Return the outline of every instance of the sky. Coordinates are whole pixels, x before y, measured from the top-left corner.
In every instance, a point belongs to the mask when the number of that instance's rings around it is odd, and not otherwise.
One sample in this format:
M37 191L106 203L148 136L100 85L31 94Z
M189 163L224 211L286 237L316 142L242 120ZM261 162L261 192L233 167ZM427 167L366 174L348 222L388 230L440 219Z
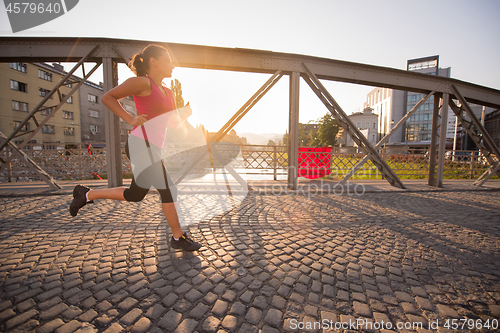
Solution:
M434 55L440 55L440 67L451 67L451 77L500 90L500 63L497 58L500 53L500 19L500 0L420 0L416 1L390 0L352 0L348 1L326 0L297 1L293 0L259 0L245 1L223 0L179 1L81 0L73 9L57 19L24 31L13 34L5 10L0 10L0 36L97 37L143 40L238 48L247 48L308 55L401 69L406 69L406 60ZM180 68L175 68L172 77L181 81L184 99L189 102L194 112L189 121L194 125L202 124L210 131L217 131L264 83L271 75ZM268 93L235 127L236 133L284 133L288 128L288 77L283 77ZM362 110L367 94L374 87L325 81L323 83L347 114ZM303 123L316 120L328 111L305 83L301 81L299 121ZM133 75L125 65L119 65L119 82ZM100 69L90 80L96 82L103 81ZM165 84L170 85L170 79L164 79ZM67 71L72 64L66 64Z

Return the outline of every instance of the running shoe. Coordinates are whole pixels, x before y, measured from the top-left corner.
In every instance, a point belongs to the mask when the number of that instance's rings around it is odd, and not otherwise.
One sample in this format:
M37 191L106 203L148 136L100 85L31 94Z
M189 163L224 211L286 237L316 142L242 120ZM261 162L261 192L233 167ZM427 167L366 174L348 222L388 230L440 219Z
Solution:
M73 191L73 198L74 198L70 205L70 213L73 217L76 216L80 208L81 208L87 204L86 193L91 189L87 187L82 185L76 185ZM93 203L93 201L89 201L89 203Z
M190 236L186 233L184 233L179 240L176 241L173 237L174 236L171 237L170 244L173 249L181 249L187 252L191 252L199 250L201 246L199 243L190 238Z

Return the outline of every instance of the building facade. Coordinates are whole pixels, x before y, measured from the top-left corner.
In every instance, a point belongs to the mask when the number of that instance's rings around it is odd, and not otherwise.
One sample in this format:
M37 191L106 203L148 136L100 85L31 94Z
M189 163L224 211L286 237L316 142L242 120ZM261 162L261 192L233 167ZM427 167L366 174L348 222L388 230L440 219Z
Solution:
M108 109L100 102L103 92L102 83L98 84L86 81L68 100L30 141L30 145L35 149L69 147L78 143L90 143L105 146L105 116ZM0 129L7 137L15 129L54 87L66 73L62 65L55 63L51 65L46 63L0 63ZM56 92L45 104L35 118L40 122L48 114L52 113L54 107L60 102ZM119 101L126 111L135 116L137 113L132 95ZM121 121L121 141L125 142L132 128L128 123ZM37 125L31 120L21 131L26 132L34 130ZM59 90L63 96L69 93L72 88L72 84L62 86ZM24 141L23 135L13 140L16 145ZM70 80L79 82L82 78L73 75Z
M6 136L10 135L53 88L62 77L60 72L53 66L43 63L0 63L0 129ZM80 142L81 133L80 128L80 118L79 95L75 93L68 100L29 142L36 149L71 146L73 144ZM59 102L58 94L54 94L45 104L41 111L36 115L37 120L41 121L45 115L50 114ZM25 132L33 131L37 126L31 119L20 131ZM72 88L70 84L59 88L59 90L63 96L69 93ZM13 140L16 145L24 141L25 137L21 136Z
M385 88L374 88L367 96L367 100L364 104L365 107L370 107L374 109L374 113L378 115L379 129L378 138L379 140L389 132L425 95L421 93L402 91ZM408 144L418 146L429 146L431 138L434 96L431 96L427 101L414 112L406 122L406 124L397 129L395 133L388 139L387 144L394 145ZM447 77L451 77L451 68L439 68L439 55L429 57L407 60L407 70L429 75L434 75ZM475 149L468 143L467 135L462 128L451 108L448 108L447 135L448 146L454 146L457 150L464 149ZM479 120L483 113L488 114L495 109L485 107L483 112L483 107L478 105L470 104L472 110Z
M381 140L404 115L403 110L405 109L404 100L404 92L387 88L374 88L367 96L367 100L364 105L364 108L369 108L373 109L373 113L378 116L377 126L378 130L377 137L377 142ZM400 127L389 139L386 143L400 143L402 140L404 129Z
M372 146L376 144L379 140L378 138L379 132L378 128L379 120L379 116L373 112L372 108L367 107L361 112L357 112L350 115L348 117L353 123L367 139ZM345 131L341 130L338 135L338 140L341 147L357 147L357 145L352 139Z
M374 88L367 96L367 100L363 106L373 108L375 113L379 116L379 131L378 136L379 140L387 134L392 128L396 124L408 113L425 94L390 89L388 88ZM389 139L386 143L395 145L405 143L424 145L430 145L433 104L433 96L431 96L423 105L410 116L405 125L400 127L396 131ZM451 68L439 68L439 56L433 56L429 57L407 60L407 70L430 75L434 75L450 77L451 72ZM449 108L448 125L448 137L452 138L454 133L455 119L453 112Z
M484 121L484 127L491 137L493 141L497 147L500 147L500 110L496 110L492 112L485 116Z
M104 130L105 126L105 116L108 111L106 107L101 102L101 98L103 94L102 85L97 85L88 81L81 85L79 93L80 97L81 121L81 142L100 143L105 143L105 134Z

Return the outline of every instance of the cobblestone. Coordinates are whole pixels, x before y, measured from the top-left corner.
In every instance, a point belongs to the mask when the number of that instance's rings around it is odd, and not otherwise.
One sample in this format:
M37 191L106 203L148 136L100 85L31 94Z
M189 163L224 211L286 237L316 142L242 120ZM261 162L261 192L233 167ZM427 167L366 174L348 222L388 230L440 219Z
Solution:
M427 322L449 318L484 319L500 316L500 231L497 226L500 215L500 192L490 191L432 192L367 193L362 196L317 195L309 198L301 195L281 196L250 194L236 209L183 227L205 246L200 253L188 254L170 250L167 243L170 234L154 195L149 195L140 203L100 201L85 207L77 217L71 218L67 212L68 196L0 198L0 331L76 332L160 332L165 330L183 332L282 332L291 319L316 321L324 319L342 321L359 317L374 320Z

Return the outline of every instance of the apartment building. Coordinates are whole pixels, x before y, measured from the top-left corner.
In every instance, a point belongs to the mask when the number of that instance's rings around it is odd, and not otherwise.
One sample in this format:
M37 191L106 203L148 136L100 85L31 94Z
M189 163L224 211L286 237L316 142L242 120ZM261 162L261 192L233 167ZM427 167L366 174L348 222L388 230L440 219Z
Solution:
M108 110L101 102L103 91L102 83L97 84L87 80L69 99L32 139L31 143L35 149L65 147L78 143L91 143L95 146L105 146L105 115ZM44 63L0 63L0 129L5 135L9 136L52 89L66 73L63 66L57 63L50 64ZM35 116L39 123L47 115L54 111L54 107L59 103L59 98L56 92L45 104L41 111ZM133 98L130 96L119 101L125 109L133 115L137 114ZM121 141L125 142L133 126L121 121ZM31 121L23 127L22 132L29 132L36 128L35 122ZM70 92L73 85L69 84L60 88L62 97ZM72 81L81 81L80 77L74 75L70 77ZM18 144L25 140L22 136L13 140Z
M26 117L42 100L53 88L62 76L54 67L43 63L0 63L0 130L8 137L21 123ZM29 142L40 149L44 147L50 148L55 146L62 147L81 142L79 95L75 92L67 101ZM60 102L58 94L54 94L44 105L41 111L35 116L39 122L47 115L54 111L54 107ZM31 119L20 131L25 133L33 130L37 127ZM60 88L62 98L71 91L72 86L69 84ZM19 144L26 139L22 136L13 139L14 143Z

